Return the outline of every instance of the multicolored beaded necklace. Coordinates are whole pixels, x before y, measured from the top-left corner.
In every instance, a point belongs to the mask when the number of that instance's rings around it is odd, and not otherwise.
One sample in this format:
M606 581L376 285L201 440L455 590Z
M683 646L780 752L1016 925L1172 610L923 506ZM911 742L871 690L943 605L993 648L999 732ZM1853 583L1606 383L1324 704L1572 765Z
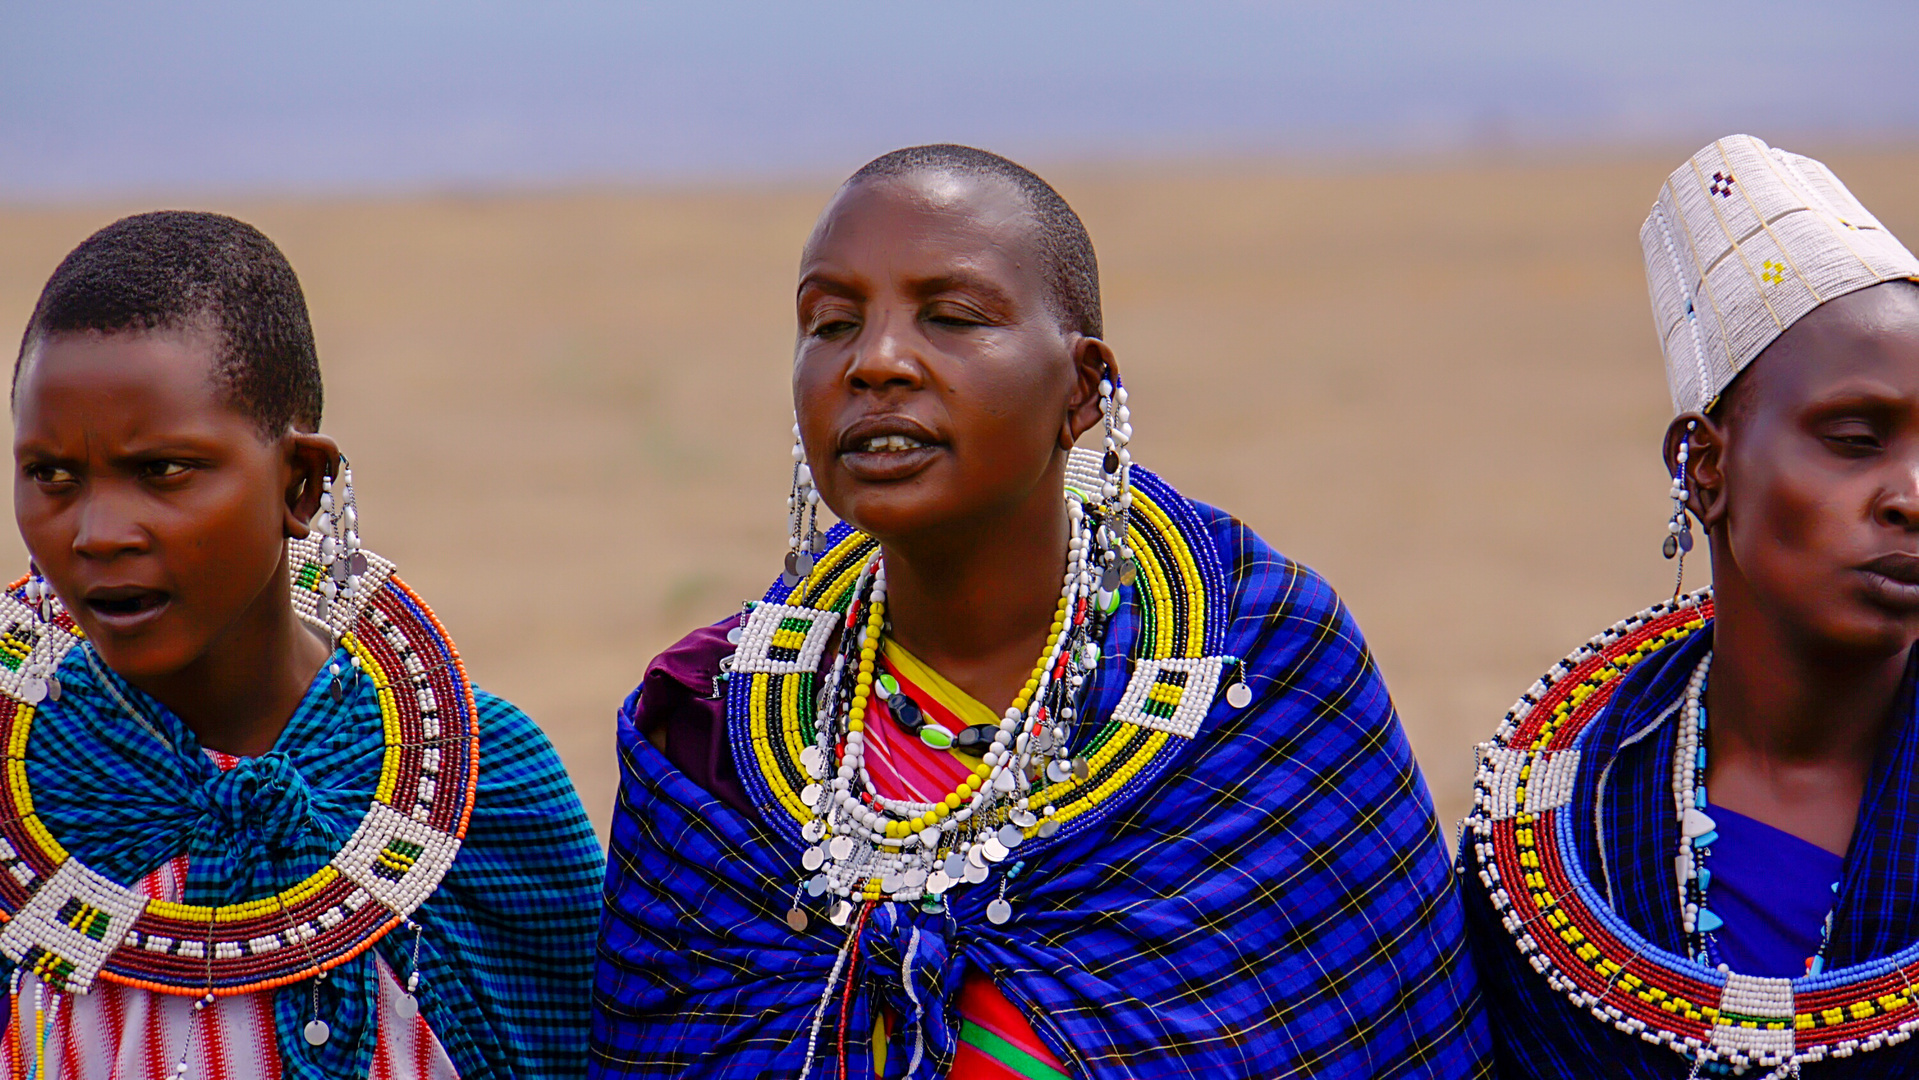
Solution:
M1919 1028L1919 944L1887 957L1833 970L1816 961L1807 975L1793 979L1750 976L1726 970L1717 960L1709 934L1719 923L1705 903L1710 879L1696 853L1711 844L1712 823L1703 808L1703 692L1710 658L1693 672L1674 762L1674 799L1683 837L1674 863L1690 956L1664 951L1614 912L1582 866L1570 807L1589 731L1626 674L1647 657L1700 631L1713 614L1710 589L1655 606L1615 625L1568 656L1531 687L1481 749L1472 813L1467 820L1481 877L1517 946L1554 989L1604 1023L1671 1049L1701 1069L1766 1067L1788 1076L1806 1064L1901 1043Z
M344 596L323 573L322 536L289 542L295 609L304 619L327 627L378 699L386 746L374 799L353 835L323 869L278 894L234 905L211 907L149 899L91 869L69 854L36 814L26 766L36 703L60 698L35 680L51 679L70 650L85 647L69 612L28 604L25 579L0 596L0 743L6 749L6 773L0 792L0 951L22 970L56 993L49 1014L57 1015L61 994L86 994L96 979L205 1001L313 980L359 955L409 918L435 890L457 855L473 807L478 777L478 741L472 688L454 645L426 605L392 573L392 564L367 552L358 583ZM326 1026L315 1016L306 1029L309 1042L325 1042ZM418 970L408 973L408 996L418 988ZM145 719L122 701L134 721ZM342 673L334 671L336 699Z

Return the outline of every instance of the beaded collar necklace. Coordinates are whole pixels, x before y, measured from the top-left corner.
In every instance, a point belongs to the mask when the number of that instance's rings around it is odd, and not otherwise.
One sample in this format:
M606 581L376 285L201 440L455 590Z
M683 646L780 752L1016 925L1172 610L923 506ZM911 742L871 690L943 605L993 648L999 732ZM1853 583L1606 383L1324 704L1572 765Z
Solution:
M1581 864L1575 832L1579 825L1569 812L1593 719L1602 712L1624 675L1647 657L1700 631L1713 614L1710 589L1655 606L1616 624L1561 661L1527 691L1481 750L1469 829L1481 879L1518 948L1554 989L1607 1025L1670 1048L1699 1068L1771 1068L1775 1077L1794 1074L1804 1064L1901 1043L1919 1028L1919 944L1888 957L1790 979L1748 976L1660 948L1614 912ZM1686 818L1698 801L1698 729L1704 718L1690 715L1693 754L1675 764L1675 810L1681 820L1682 848L1675 866L1688 923L1688 949L1696 951L1705 889L1689 874L1685 846L1711 831ZM1706 676L1703 663L1688 687L1695 707ZM1684 727L1675 758L1685 758Z
M1136 470L1125 536L1133 562L1099 571L1104 553L1116 544L1113 516L1083 493L1100 491L1100 457L1075 450L1068 464L1068 505L1073 528L1060 606L1034 674L1003 718L979 767L942 801L924 803L880 797L865 770L863 733L885 621L885 571L875 540L841 525L803 582L779 582L745 615L727 671L729 729L746 786L776 828L800 849L805 878L787 918L797 933L810 922L801 895L826 898L833 924L847 927L864 906L884 901L911 902L941 912L948 891L984 881L1017 849L1023 861L1086 827L1155 778L1190 743L1237 660L1223 653L1227 599L1218 555L1186 502L1145 470ZM1089 675L1103 660L1099 643L1127 585L1140 609L1141 633L1127 688L1109 717L1079 715ZM987 918L1001 924L1014 914L1004 895L1007 874ZM836 628L845 643L822 681L818 675ZM1225 695L1236 708L1250 701L1250 691L1236 681Z
M409 917L432 894L458 854L476 792L478 744L472 688L453 644L425 604L392 573L392 564L369 553L362 586L329 604L322 588L320 538L289 541L295 611L332 631L377 696L385 732L385 750L375 798L347 844L320 871L274 895L220 908L150 899L100 874L69 854L36 814L26 765L35 713L55 706L43 687L26 685L55 671L71 648L85 648L70 614L60 609L45 623L25 604L24 581L0 596L0 743L6 749L6 771L0 794L0 952L56 992L86 994L97 978L161 993L208 998L262 991L317 977L362 953ZM309 1041L325 1041L325 1028L309 1025Z

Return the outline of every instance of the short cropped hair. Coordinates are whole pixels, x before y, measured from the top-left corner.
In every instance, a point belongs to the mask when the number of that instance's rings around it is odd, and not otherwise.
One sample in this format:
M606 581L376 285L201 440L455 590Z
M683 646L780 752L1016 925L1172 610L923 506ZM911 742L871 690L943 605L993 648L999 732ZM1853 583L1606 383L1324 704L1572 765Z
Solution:
M1080 218L1052 186L1036 174L1007 158L973 147L954 144L932 144L894 150L866 164L848 179L846 187L866 180L930 171L994 177L1014 186L1030 206L1052 301L1065 327L1091 337L1102 337L1103 326L1097 262L1092 242Z
M216 332L222 344L214 379L269 440L291 427L317 431L323 408L322 383L308 311L299 281L281 250L259 230L234 218L206 212L161 211L125 217L89 236L60 263L44 286L24 334L12 377L16 389L23 358L35 343L63 332L181 330L203 326Z

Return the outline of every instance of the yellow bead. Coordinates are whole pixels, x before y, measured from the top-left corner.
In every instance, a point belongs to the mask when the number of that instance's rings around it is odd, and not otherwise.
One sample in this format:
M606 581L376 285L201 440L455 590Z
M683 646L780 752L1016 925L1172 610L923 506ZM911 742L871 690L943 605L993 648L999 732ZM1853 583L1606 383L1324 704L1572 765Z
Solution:
M860 651L860 658L864 661L870 661L876 658L876 650L871 647L863 647Z
M848 724L849 731L862 732L864 727L863 717L857 716L849 715Z
M943 811L942 818L946 814L959 809L962 804L962 800L960 796L956 794L949 794L943 802L941 803L936 812Z
M869 675L874 671L874 662L870 659L862 659L859 664L859 674L864 676Z

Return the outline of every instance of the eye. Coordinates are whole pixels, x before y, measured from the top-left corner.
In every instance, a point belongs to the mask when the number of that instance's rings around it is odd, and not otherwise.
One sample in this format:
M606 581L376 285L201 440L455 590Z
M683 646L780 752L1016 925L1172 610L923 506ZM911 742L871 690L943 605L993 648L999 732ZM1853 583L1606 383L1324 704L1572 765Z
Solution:
M192 466L185 462L170 460L147 462L143 469L143 475L150 480L168 481L180 479L192 470Z
M830 316L815 321L809 332L812 337L823 339L829 339L844 335L855 329L858 325L852 320L844 317Z
M1863 456L1878 452L1884 448L1884 442L1879 432L1872 425L1862 422L1855 421L1834 425L1822 434L1823 440L1837 452L1847 456Z
M77 477L69 470L59 466L43 464L33 464L25 467L24 472L32 480L40 485L51 486L76 483Z
M936 325L952 328L967 328L988 325L990 321L983 315L967 306L948 302L931 306L921 315L925 320Z

